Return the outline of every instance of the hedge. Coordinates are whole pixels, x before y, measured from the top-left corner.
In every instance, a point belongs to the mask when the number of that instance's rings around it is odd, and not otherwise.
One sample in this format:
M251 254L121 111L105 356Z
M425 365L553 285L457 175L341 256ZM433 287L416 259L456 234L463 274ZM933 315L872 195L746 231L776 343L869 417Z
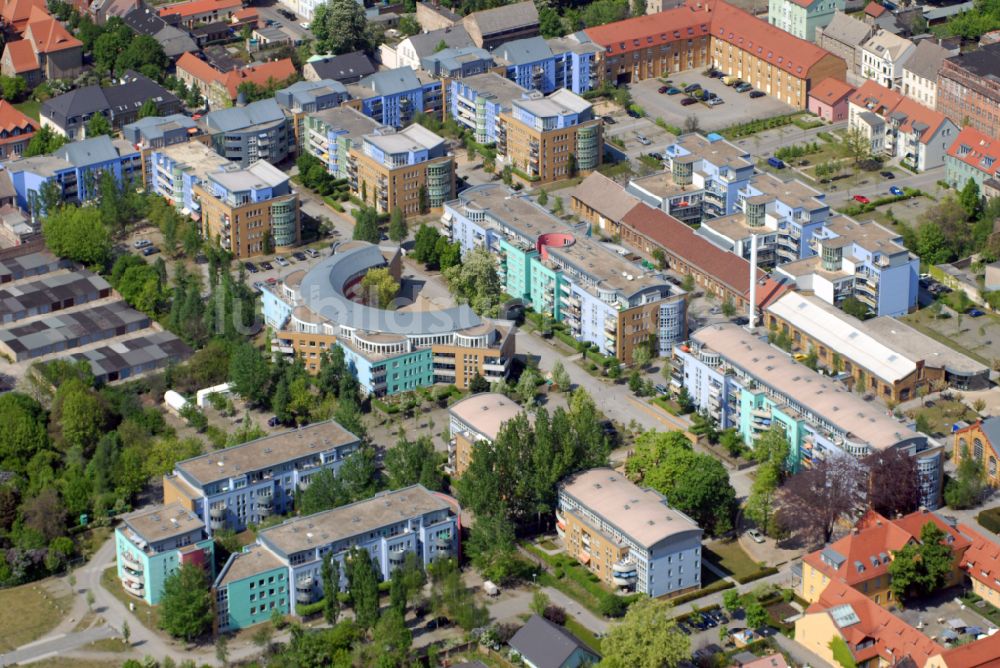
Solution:
M562 331L557 330L553 330L554 336L564 343L568 345L573 348L578 350L579 346L579 342L574 338L568 334Z
M977 517L977 521L981 526L994 533L1000 534L1000 506L988 509L987 509L980 512Z
M544 573L539 582L559 589L560 579L570 579L590 596L590 600L581 600L573 596L573 592L565 590L562 591L596 614L609 617L620 617L624 615L629 605L643 595L639 594L620 596L610 592L601 584L599 579L575 560L563 554L549 555L528 542L524 547L531 553L540 558L552 567L552 574Z
M308 604L296 604L296 614L300 617L309 617L320 613L323 611L325 604L325 599L320 599L319 601Z
M399 406L387 403L375 397L371 397L371 404L388 415L392 415L397 413L401 410Z
M778 573L778 569L774 567L765 567L767 568L762 568L743 576L736 578L737 582L741 584L745 584L756 580L765 577Z
M675 606L683 604L700 598L707 595L735 587L735 584L727 580L720 579L700 589L682 594L674 598L669 599L669 602Z

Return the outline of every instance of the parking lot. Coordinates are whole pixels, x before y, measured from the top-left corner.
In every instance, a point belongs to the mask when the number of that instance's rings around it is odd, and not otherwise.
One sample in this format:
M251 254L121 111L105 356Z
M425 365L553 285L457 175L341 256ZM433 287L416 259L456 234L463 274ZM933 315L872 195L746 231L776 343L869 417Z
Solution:
M595 104L595 113L605 118L604 134L606 140L613 138L619 138L624 142L624 146L614 146L619 150L624 151L630 159L637 159L639 155L653 151L662 151L664 147L674 139L674 135L656 125L651 118L635 118L628 116L624 110L606 101L600 101ZM648 140L649 144L645 145L639 141L640 135ZM613 122L608 122L607 118L611 118Z
M792 107L768 96L751 99L748 93L740 93L722 83L722 79L714 79L706 76L698 69L670 75L671 86L683 89L687 85L697 84L723 99L723 104L711 107L701 102L684 107L680 102L688 96L684 94L669 95L657 93L658 89L665 85L665 80L649 79L631 85L630 89L634 102L642 108L651 119L662 118L668 124L683 128L687 119L692 116L696 117L700 128L707 131L715 131L750 120L782 115L797 111Z

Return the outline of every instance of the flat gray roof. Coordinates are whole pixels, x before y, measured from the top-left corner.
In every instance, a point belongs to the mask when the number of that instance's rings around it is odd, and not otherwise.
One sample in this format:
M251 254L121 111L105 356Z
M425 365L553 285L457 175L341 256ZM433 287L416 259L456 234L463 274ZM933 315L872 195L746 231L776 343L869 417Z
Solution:
M494 72L485 73L462 78L459 82L476 91L479 96L498 102L505 110L509 110L512 102L522 97L528 91L514 82Z
M216 587L222 587L241 580L285 566L281 560L263 546L254 545L243 551L232 554L215 584ZM286 587L291 585L287 582Z
M359 443L359 438L334 421L330 420L300 428L269 435L241 445L206 454L177 463L175 468L184 473L192 480L203 485L243 475L313 455L317 456L343 446Z
M40 318L0 329L0 341L17 355L64 344L75 347L81 339L97 340L114 336L118 328L133 329L147 326L150 322L149 317L121 301L90 307L74 312L57 311Z
M125 524L140 538L148 544L159 542L174 537L183 535L195 530L204 528L204 524L199 518L189 511L179 502L175 502L168 505L157 505L145 508L126 515L122 518Z
M472 395L452 405L449 410L450 414L465 424L471 429L491 440L495 440L503 424L522 413L522 409L517 403L500 393L487 392Z
M290 519L277 526L263 530L259 535L262 542L279 554L287 556L302 551L326 545L432 512L450 509L451 505L440 496L430 492L420 484L379 494L372 498L311 515Z
M914 359L922 360L927 366L944 368L949 372L959 375L989 375L990 368L922 333L900 319L889 316L881 316L862 322L861 326L869 335L902 354Z
M406 335L422 335L443 334L473 327L482 323L482 319L466 305L434 311L389 311L353 302L343 294L343 286L350 280L366 272L370 268L384 266L386 261L378 246L367 244L359 245L327 258L315 265L303 278L300 285L300 295L303 302L314 313L333 323L361 331L385 332Z
M35 315L31 311L38 309L48 309L55 305L71 305L71 301L86 297L85 301L95 298L101 291L110 290L111 286L105 279L86 270L45 274L34 280L11 283L0 290L0 322L7 322Z
M69 267L72 263L68 260L59 258L47 250L41 250L3 259L0 263L0 282L4 283L24 277L34 275L39 275L50 272L62 267Z

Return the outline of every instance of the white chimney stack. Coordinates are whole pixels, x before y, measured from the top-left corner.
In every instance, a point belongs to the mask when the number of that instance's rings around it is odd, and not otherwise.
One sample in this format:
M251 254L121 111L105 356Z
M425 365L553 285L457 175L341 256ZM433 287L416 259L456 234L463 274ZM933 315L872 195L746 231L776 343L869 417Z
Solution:
M756 241L757 235L751 233L750 268L750 284L748 314L748 322L747 326L749 330L753 330L756 325L756 290L757 284L756 280L757 262L757 245Z

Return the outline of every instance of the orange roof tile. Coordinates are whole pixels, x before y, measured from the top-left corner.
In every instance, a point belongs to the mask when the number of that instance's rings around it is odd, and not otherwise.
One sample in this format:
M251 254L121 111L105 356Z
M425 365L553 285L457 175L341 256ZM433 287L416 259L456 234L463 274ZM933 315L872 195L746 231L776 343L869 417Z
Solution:
M833 580L852 585L867 581L887 573L890 553L900 549L913 539L913 535L874 511L870 511L859 522L854 531L823 549L806 555L803 560L817 570L825 574ZM823 553L830 549L844 558L838 569L822 557ZM857 567L860 562L862 570Z
M756 297L757 307L762 310L765 309L783 296L787 292L791 289L790 285L779 282L769 277L760 282L759 280L756 291ZM749 300L749 288L745 296Z
M863 107L883 117L889 114L896 113L903 114L905 119L900 126L900 131L908 133L914 129L914 124L920 123L926 126L920 133L920 140L929 140L937 130L947 119L944 114L921 104L873 81L869 80L853 93L849 99L852 104Z
M951 649L942 652L942 658L948 668L1000 668L1000 632L986 638Z
M856 90L854 86L833 77L828 77L811 89L808 96L827 104L835 104L851 94Z
M948 156L961 161L991 177L995 175L1000 168L1000 140L995 139L969 125L961 131L955 141L948 149Z
M877 18L883 15L888 10L884 6L872 0L864 9L865 14L874 18Z
M919 539L923 527L929 522L933 523L949 537L949 544L953 551L963 551L971 545L972 541L955 527L949 524L934 512L925 510L920 510L894 520L895 524L912 535L915 539Z
M250 82L263 87L271 81L282 82L294 76L296 72L293 62L290 58L280 60L247 67L241 70L230 71L224 75L222 81L234 100L237 96L239 84Z
M0 16L18 32L22 32L32 15L32 10L37 9L47 14L47 4L45 0L0 0Z
M257 9L251 7L247 7L237 11L233 14L233 18L239 21L250 19L254 19L259 17L259 13Z
M906 120L900 125L900 132L910 132L915 130L915 124L926 126L919 134L922 141L930 140L943 123L949 119L942 113L925 106L905 96L892 112L906 114Z
M1000 545L984 537L969 526L959 524L959 529L971 539L971 545L965 553L961 565L967 572L970 577L995 590L1000 591Z
M16 129L20 129L21 133L30 133L38 130L38 123L24 114L8 102L4 100L0 100L0 131L4 131L11 132Z
M836 57L829 52L805 40L795 37L775 26L721 0L714 4L713 17L711 23L712 35L800 78L807 77L811 68L827 56Z
M20 41L10 42L6 45L6 52L9 56L13 69L16 74L21 74L39 69L40 65L31 43L29 40L18 40Z
M60 22L53 18L49 18L29 23L25 35L33 42L36 53L44 54L62 51L73 48L82 48L84 43L72 36Z
M902 94L894 90L889 89L869 79L849 97L849 102L858 106L864 107L881 116L895 108L903 98Z
M609 54L615 55L671 42L681 39L688 39L709 34L712 16L707 8L699 9L692 6L682 6L649 15L640 16L592 28L588 28L584 31L592 41L606 48Z
M240 8L242 5L242 0L192 0L189 2L184 2L159 8L158 12L160 16L179 15L183 17L195 16L197 15Z
M183 70L195 78L207 84L214 82L223 80L224 74L213 67L190 52L186 52L177 60L176 67L179 70Z

